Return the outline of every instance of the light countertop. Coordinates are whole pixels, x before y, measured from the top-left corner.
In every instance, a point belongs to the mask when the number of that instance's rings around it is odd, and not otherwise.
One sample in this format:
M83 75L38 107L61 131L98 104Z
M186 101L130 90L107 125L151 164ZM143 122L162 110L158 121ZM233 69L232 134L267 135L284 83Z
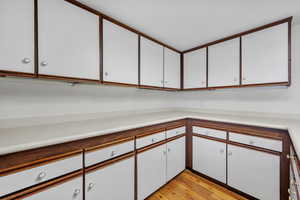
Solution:
M92 116L82 117L70 120L62 120L63 116L59 117L55 120L51 119L48 123L32 123L33 120L37 121L37 119L30 119L4 120L0 121L0 155L36 148L45 146L77 140L85 138L107 134L111 133L145 126L160 123L186 118L192 118L225 122L235 123L239 124L250 125L288 130L295 147L297 154L300 155L300 119L282 118L278 118L267 115L246 115L234 113L211 113L184 111L158 111L156 112L146 112L136 113L124 112L118 115L114 114L114 115L93 114ZM47 121L47 118L43 118L43 121Z

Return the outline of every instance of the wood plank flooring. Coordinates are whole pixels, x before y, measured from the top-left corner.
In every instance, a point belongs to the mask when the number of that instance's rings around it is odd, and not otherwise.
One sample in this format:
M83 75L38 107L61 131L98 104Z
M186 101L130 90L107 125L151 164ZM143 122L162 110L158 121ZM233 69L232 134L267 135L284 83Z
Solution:
M230 191L227 189L205 179L195 174L188 170L186 170L178 176L152 195L146 199L149 200L248 200L235 193Z

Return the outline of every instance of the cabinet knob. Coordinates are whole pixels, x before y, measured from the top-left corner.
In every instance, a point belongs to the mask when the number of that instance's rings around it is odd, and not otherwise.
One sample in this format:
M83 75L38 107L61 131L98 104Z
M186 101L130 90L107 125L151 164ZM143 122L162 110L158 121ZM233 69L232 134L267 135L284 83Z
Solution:
M254 141L250 140L249 143L251 145L255 144L254 143Z
M89 183L88 188L88 190L90 190L94 188L95 184L93 183Z
M73 196L75 197L79 195L81 191L79 190L81 189L75 189Z
M105 72L104 75L107 76L108 76L108 72Z
M112 151L111 153L111 157L115 156L116 152L115 154L115 151Z
M27 58L25 58L21 61L25 64L29 64L31 61L31 59Z
M42 61L41 64L41 66L45 67L46 66L49 64L45 61Z
M46 177L46 172L41 172L40 174L39 172L38 179L39 180L41 180Z
M156 141L156 139L154 138L152 138L152 143L155 143Z

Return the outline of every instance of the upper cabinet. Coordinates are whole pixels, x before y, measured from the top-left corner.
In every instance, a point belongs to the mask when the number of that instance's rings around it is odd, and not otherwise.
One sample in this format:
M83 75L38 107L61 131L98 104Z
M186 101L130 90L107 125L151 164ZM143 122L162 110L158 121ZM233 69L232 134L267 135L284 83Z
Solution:
M9 71L13 72L34 73L34 0L1 0L0 3L0 44L0 71L2 70Z
M277 25L270 28L266 29L243 36L242 37L242 84L257 84L270 83L289 82L289 26L288 22L283 24Z
M207 50L208 49L205 48L197 50L184 54L184 89L197 88L204 88L206 87L207 79Z
M138 35L123 28L106 20L103 20L103 80L109 82L113 82L138 85L138 56L139 48L138 39Z
M163 54L164 48L163 46L143 37L141 37L140 42L140 84L144 86L164 87L163 67L164 63L163 62Z
M178 53L174 51L167 48L164 48L164 87L166 88L170 88L179 89L181 86L181 55Z
M39 48L39 74L45 75L84 79L100 80L100 76L99 41L99 17L87 11L65 1L59 0L38 0L38 18L39 24L38 28L39 34L38 40Z
M240 38L229 40L224 42L213 45L208 47L208 87L228 86L239 85L240 81L240 43Z

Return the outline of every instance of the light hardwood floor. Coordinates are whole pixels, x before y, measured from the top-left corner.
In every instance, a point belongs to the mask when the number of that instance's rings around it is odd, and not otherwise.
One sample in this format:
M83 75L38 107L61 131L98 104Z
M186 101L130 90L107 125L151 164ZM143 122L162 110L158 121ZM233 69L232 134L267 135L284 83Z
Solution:
M166 185L149 197L148 196L147 200L247 200L246 198L242 197L235 193L228 190L227 189L209 181L195 174L188 170L186 170Z

